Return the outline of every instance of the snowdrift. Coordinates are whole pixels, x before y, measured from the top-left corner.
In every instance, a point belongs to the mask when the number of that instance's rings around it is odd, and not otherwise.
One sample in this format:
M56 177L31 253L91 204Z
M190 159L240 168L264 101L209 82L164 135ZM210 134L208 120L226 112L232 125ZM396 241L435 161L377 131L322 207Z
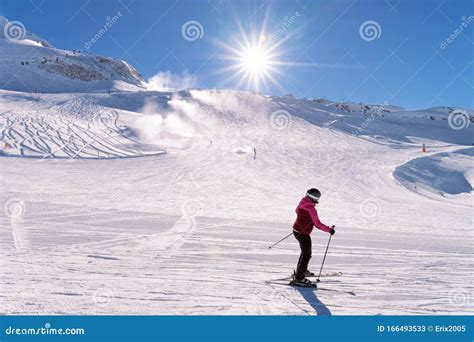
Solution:
M422 157L411 160L405 164L397 167L394 172L394 177L407 187L415 191L429 191L441 194L457 195L463 193L469 193L473 190L474 178L474 148L469 148L452 152L438 153L430 156Z

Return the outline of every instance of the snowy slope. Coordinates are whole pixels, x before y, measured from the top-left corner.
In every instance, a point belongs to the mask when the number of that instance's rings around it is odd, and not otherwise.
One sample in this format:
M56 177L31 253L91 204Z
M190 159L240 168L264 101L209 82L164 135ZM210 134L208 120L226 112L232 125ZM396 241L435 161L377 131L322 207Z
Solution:
M473 224L472 192L474 164L471 145L474 137L473 113L470 109L438 108L412 111L386 104L374 105L267 96L237 91L195 90L178 92L126 91L83 93L87 81L67 80L75 92L36 92L0 90L1 200L5 215L0 216L0 311L4 314L320 314L467 314L473 312ZM298 258L298 246L292 237L269 251L268 246L291 232L295 206L308 187L318 187L324 193L318 208L322 221L337 226L325 267L328 272L343 271L343 277L324 279L320 291L298 290L269 281L290 275ZM328 236L315 230L311 270L318 270ZM460 110L465 121L461 129L452 129L453 113ZM38 67L37 79L50 78L49 72ZM2 42L24 51L17 43ZM61 53L49 47L48 53Z
M72 108L116 113L117 126L146 146L167 146L167 154L155 157L103 160L112 156L103 153L100 160L62 158L2 158L2 202L9 215L2 217L2 276L1 291L8 299L2 306L4 313L199 314L450 314L469 313L474 309L467 298L472 291L472 193L465 184L457 195L422 175L437 159L443 162L440 175L433 171L433 177L451 177L444 168L456 169L453 181L472 185L473 158L464 145L472 135L472 125L452 135L446 121L424 118L380 118L358 135L349 132L365 120L362 113L344 113L331 106L319 107L311 101L264 97L247 93L216 91L192 91L187 94L121 92L112 94L32 94L3 91L0 99L9 112L2 114L3 130L18 127L33 133L31 120L12 124L17 108L37 108L45 121L64 117L75 125L56 122L70 132L88 131ZM319 292L292 289L266 281L288 276L297 260L298 248L292 237L271 251L266 247L290 232L294 207L306 188L317 185L324 194L319 208L322 220L338 227L327 262L327 271L344 271L343 277L326 280ZM312 270L318 269L327 235L316 231ZM390 128L408 125L409 135L401 131L383 136ZM35 118L34 114L25 109L21 117ZM429 159L414 171L418 158ZM427 141L427 153L421 153L421 141ZM54 146L54 139L41 139L48 146ZM419 189L430 188L428 197ZM25 148L25 155L36 155ZM253 160L253 146L258 156Z
M0 120L2 130L0 134L1 149L0 156L14 156L44 158L66 158L70 159L81 158L107 158L136 157L161 154L165 152L164 147L156 144L150 145L136 137L124 124L131 120L135 120L139 113L119 112L115 109L101 106L96 103L103 96L110 96L98 94L94 96L78 93L49 95L9 92L0 92L0 105L2 109Z
M474 182L474 175L472 166L474 154L474 148L468 148L451 152L444 152L414 159L396 168L394 176L409 187L413 187L417 190L424 191L422 190L434 191L440 194L456 195L463 193L469 193L473 190L472 185Z
M0 76L0 89L4 89L27 92L42 92L51 93L74 92L88 92L102 90L119 89L138 90L144 87L142 76L127 62L115 60L104 56L93 56L82 52L57 49L42 39L31 33L27 32L24 39L19 40L9 39L4 33L4 28L8 21L5 17L0 17Z

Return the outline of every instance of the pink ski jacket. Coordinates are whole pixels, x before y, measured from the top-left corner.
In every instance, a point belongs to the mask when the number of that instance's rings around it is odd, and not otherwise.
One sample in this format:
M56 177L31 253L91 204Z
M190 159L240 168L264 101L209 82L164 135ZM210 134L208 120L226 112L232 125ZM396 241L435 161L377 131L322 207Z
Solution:
M299 203L295 211L296 211L297 217L293 227L294 230L304 235L310 235L312 231L314 226L319 229L326 232L330 232L331 228L320 221L317 212L315 208L315 204L308 198L304 196Z

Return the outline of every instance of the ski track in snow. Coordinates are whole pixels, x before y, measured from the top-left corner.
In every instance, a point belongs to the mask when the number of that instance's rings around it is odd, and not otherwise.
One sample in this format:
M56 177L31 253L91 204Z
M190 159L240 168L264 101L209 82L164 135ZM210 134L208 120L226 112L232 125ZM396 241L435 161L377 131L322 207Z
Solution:
M43 107L26 101L21 112L9 109L0 114L2 139L34 156L72 159L39 160L24 158L0 158L2 187L1 204L7 214L11 208L20 210L20 214L1 215L0 314L320 314L468 314L474 311L472 264L473 260L472 197L470 193L453 196L425 195L398 183L393 176L394 169L420 156L419 146L408 142L398 146L353 137L335 130L317 127L295 117L290 128L274 136L260 127L239 126L233 122L202 134L213 134L211 143L200 136L189 150L173 150L165 155L131 159L113 159L143 155L140 144L131 142L117 130L117 112L94 104L93 100L71 97L41 101ZM341 277L323 278L320 291L268 283L291 274L298 257L298 245L292 236L270 251L267 247L290 232L295 208L303 190L315 185L322 187L323 197L318 210L323 222L338 226L325 265L326 272L344 272ZM309 266L315 273L319 269L328 235L316 230L313 235L313 257ZM461 145L433 142L427 155L460 150ZM258 146L257 160L250 155L232 153L232 149L253 144Z
M150 152L142 151L138 142L122 134L117 126L118 112L110 110L105 110L101 107L80 97L54 107L43 110L32 109L19 111L8 111L1 114L0 119L0 141L9 145L8 151L9 155L18 156L26 155L41 158L92 158L97 159L110 158L140 157L148 155L157 155L165 152L161 150ZM61 113L64 115L50 114L52 113Z
M268 245L288 230L288 225L274 222L265 237L255 232L269 228L269 222L254 222L200 217L193 232L182 239L180 248L176 250L165 238L173 227L175 218L157 222L154 215L129 212L116 213L112 222L105 220L106 212L82 225L78 222L65 232L62 222L74 220L81 216L87 217L87 213L78 208L60 208L71 215L60 218L51 215L34 224L28 222L28 213L20 220L12 218L10 224L19 232L22 226L37 226L23 238L31 241L28 249L13 249L9 235L2 231L2 275L1 292L4 299L1 313L22 314L222 314L354 314L457 314L470 312L474 309L471 304L460 306L452 290L461 288L472 293L472 286L465 287L466 282L472 284L470 246L461 239L447 239L442 236L430 236L428 245L419 235L407 244L404 236L395 233L379 232L371 234L372 240L359 238L359 232L351 231L333 239L326 265L326 271L343 271L343 277L323 278L320 286L330 291L286 287L265 282L289 275L297 257L296 241L290 240L282 247L269 250ZM314 234L313 271L321 261L327 235ZM126 224L115 225L121 217L125 220L135 213L133 235ZM47 212L41 203L29 203L29 211ZM162 233L152 232L154 227L161 227ZM8 227L8 222L4 219L1 226ZM352 290L357 296L348 295Z

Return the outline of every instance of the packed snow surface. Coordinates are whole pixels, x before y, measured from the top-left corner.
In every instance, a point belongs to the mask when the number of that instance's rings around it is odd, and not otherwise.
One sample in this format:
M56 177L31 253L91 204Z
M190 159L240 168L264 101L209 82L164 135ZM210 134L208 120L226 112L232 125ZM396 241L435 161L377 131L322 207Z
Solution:
M36 94L7 91L0 92L2 140L7 145L0 160L2 171L2 203L5 209L1 226L1 277L2 313L7 314L304 314L456 314L471 312L473 246L472 185L472 149L467 146L474 135L471 126L454 132L445 120L425 117L395 110L382 116L367 116L359 111L345 111L332 104L321 105L311 100L286 99L238 92L194 90L186 93L126 92L87 94ZM307 188L315 186L324 193L318 209L323 222L337 226L324 269L328 272L343 272L343 276L323 279L321 290L297 289L269 282L290 275L298 257L298 246L292 236L271 250L267 247L291 232L295 206ZM317 272L329 235L315 230L311 269ZM371 121L366 129L358 130L369 117ZM426 153L422 152L421 142L426 142Z
M143 91L134 70L120 75L124 63L97 61L94 56L70 55L46 45L0 41L9 51L0 47L0 58L11 60L0 64L2 76L16 68L26 68L15 78L2 78L0 87L1 201L5 213L0 217L0 314L426 314L469 314L473 312L473 147L474 127L472 110L443 107L412 111L387 104L336 103L328 100L265 96L246 92L215 90L195 90L176 92ZM267 247L292 232L296 204L310 187L318 187L323 195L317 208L322 222L336 225L323 273L343 272L342 276L321 278L320 290L293 288L277 280L291 275L300 251L293 236L271 249ZM317 230L313 234L313 256L309 269L318 273L329 235ZM42 54L26 66L19 63L31 48ZM453 127L453 115L461 111L461 127ZM100 73L105 79L89 80ZM50 55L42 66L44 55Z

